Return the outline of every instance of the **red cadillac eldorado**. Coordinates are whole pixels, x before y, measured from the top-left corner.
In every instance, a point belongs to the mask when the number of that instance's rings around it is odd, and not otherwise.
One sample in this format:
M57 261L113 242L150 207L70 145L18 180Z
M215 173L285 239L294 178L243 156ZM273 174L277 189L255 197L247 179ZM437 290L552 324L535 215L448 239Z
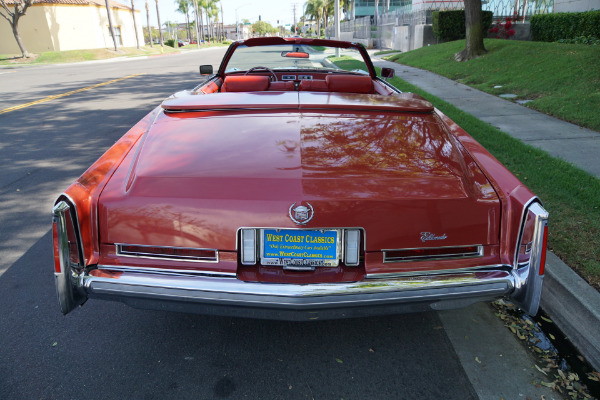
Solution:
M360 44L297 38L260 38L232 43L216 74L209 65L199 67L207 79L195 89L172 95L131 129L58 198L53 209L54 270L60 308L66 314L90 298L117 300L136 307L258 318L308 320L372 315L462 307L474 302L507 296L532 315L538 310L544 271L548 216L537 197L468 134L421 96L400 92L377 75L365 49ZM382 77L391 78L395 71L383 68Z

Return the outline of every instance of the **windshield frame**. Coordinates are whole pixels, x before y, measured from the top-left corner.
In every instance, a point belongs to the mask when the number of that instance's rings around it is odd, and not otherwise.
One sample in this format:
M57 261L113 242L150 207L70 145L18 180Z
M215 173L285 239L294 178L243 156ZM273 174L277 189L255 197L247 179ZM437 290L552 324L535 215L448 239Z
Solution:
M262 46L294 44L330 47L344 49L355 49L360 53L367 68L369 76L374 79L377 77L375 69L365 48L362 44L341 41L317 39L299 38L263 37L233 42L228 49L216 74L223 78L227 74L236 72L225 72L228 64L237 47L242 46L251 47ZM350 70L345 73L352 73ZM259 60L256 65L259 66ZM328 71L326 68L322 71Z

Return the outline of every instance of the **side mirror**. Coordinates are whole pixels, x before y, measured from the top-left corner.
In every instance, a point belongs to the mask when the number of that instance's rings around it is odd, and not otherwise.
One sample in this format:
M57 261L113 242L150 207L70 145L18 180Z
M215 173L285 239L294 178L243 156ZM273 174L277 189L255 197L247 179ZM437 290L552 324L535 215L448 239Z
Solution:
M200 65L199 69L200 71L200 75L212 75L213 73L213 66L211 65Z
M395 70L392 68L382 68L381 71L381 76L384 78L389 79L394 77L395 75Z

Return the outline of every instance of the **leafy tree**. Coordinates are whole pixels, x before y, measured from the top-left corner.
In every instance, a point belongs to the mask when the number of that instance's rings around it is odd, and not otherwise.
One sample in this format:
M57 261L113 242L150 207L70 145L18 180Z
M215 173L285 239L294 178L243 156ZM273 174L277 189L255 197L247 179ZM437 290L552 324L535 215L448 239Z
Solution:
M20 49L23 58L30 58L31 54L27 51L18 31L18 27L19 19L24 16L28 8L33 4L34 0L14 0L14 6L12 12L5 0L0 0L0 5L3 7L0 10L0 15L6 19L11 26L13 33L15 39Z
M277 31L278 30L268 23L264 21L258 21L253 24L252 25L252 29L255 35L260 36L264 36L268 33L272 33L277 32Z
M465 8L466 41L465 48L460 52L455 54L455 59L458 61L465 61L476 58L488 52L484 47L483 36L482 5L481 0L464 0Z

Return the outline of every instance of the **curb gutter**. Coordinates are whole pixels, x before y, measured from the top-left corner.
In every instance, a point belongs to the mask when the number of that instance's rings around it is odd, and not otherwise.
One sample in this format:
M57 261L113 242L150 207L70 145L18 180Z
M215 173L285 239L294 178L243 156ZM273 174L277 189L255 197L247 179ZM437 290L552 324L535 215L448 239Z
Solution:
M548 251L547 256L545 277L542 291L541 306L554 322L592 366L596 370L600 370L600 293L588 284L554 254Z

